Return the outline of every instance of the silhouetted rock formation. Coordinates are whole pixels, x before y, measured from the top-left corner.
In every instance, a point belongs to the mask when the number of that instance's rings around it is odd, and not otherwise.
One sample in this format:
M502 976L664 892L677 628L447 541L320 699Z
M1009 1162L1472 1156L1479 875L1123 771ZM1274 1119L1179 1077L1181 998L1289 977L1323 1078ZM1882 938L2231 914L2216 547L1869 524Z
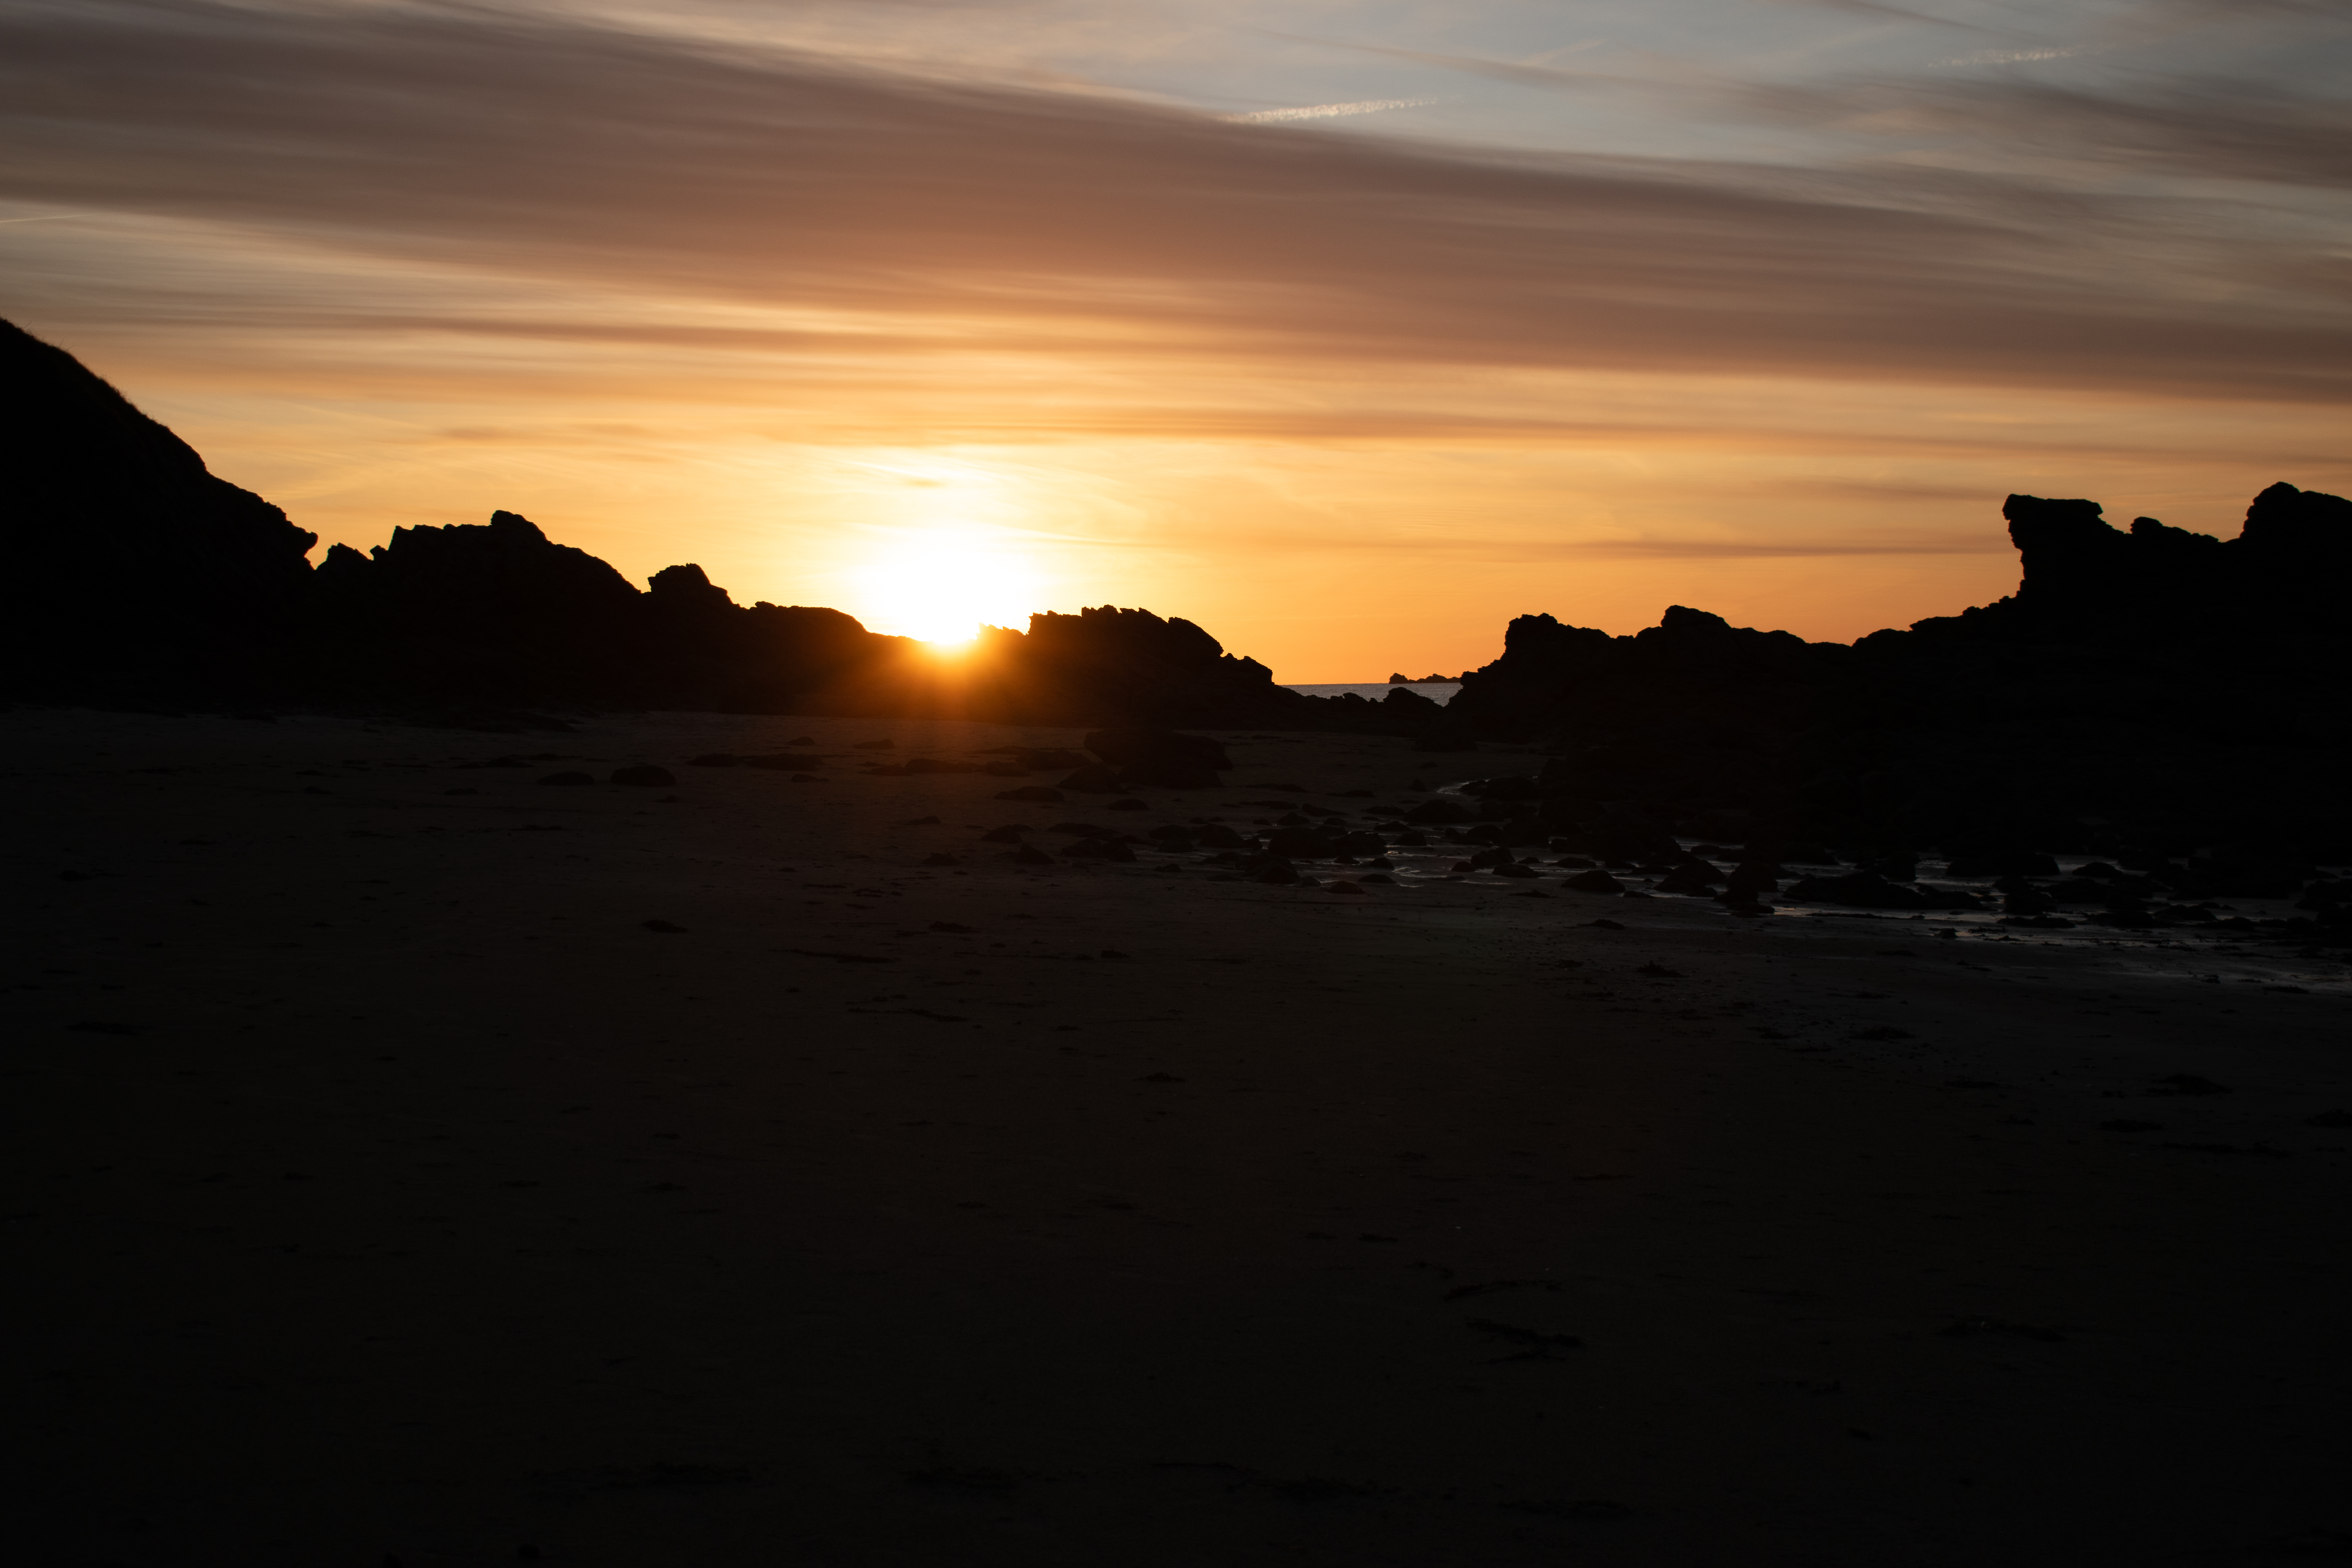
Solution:
M110 701L295 700L483 710L554 704L850 714L953 714L1034 722L1324 724L1327 706L1275 685L1265 667L1231 655L1195 624L1112 605L1033 617L1027 633L991 629L971 655L945 660L909 638L877 636L836 609L736 603L696 564L667 566L641 592L603 560L553 541L524 516L498 510L488 524L402 528L372 552L334 545L314 573L304 557L316 540L260 499L209 475L196 454L64 353L0 322L0 412L6 438L9 689L21 698ZM1138 776L1166 777L1180 763L1165 756L1126 769Z
M1435 752L1475 752L1481 739L1544 743L1540 772L1480 781L1465 803L1429 804L1407 816L1418 826L1465 816L1496 847L1532 843L1698 879L1677 834L1747 847L1725 899L1744 903L1833 848L1860 868L1845 877L1799 879L1824 897L1901 906L1912 853L1926 847L2005 871L2016 919L2044 919L2063 892L2029 883L2053 850L2091 848L2158 880L2097 884L2109 923L2196 918L2154 901L2304 886L2309 863L2352 860L2342 785L2352 742L2341 717L2352 634L2341 605L2352 569L2352 501L2278 483L2255 497L2240 536L2225 542L2141 518L2119 531L2092 501L2011 496L2003 510L2024 566L2020 590L1999 603L1835 646L1744 627L1677 605L1654 627L1623 638L1530 615L1511 622L1502 654L1440 707L1396 679L1383 700L1303 698L1189 621L1107 605L991 631L954 659L824 608L737 604L697 565L666 567L642 593L606 563L501 510L486 525L405 528L371 553L334 546L314 573L304 563L314 539L262 500L211 476L196 454L64 353L0 322L10 691L22 698L126 702L250 699L450 708L566 704L872 715L925 714L1110 726L1087 737L1099 760L1022 752L989 772L1069 772L1061 787L1081 792L1211 784L1227 763L1214 742L1169 729L1206 724L1386 731ZM2333 921L2348 906L2333 894L2313 908ZM915 758L902 771L976 767ZM1004 798L1059 799L1041 784Z
M1445 715L1491 738L1542 741L1552 753L1538 785L1543 820L1576 840L1675 830L1774 850L1784 840L1822 840L1864 858L1932 847L1985 862L2032 864L2048 850L2137 848L2177 856L2214 845L2244 865L2352 857L2352 829L2339 795L2348 742L2340 720L2342 682L2352 670L2352 629L2337 607L2352 569L2352 502L2279 483L2256 497L2241 536L2226 542L2140 518L2127 533L2106 525L2095 502L2011 496L2004 510L2024 565L2020 591L1999 603L1838 646L1729 626L1716 616L1675 606L1654 628L1622 638L1533 616L1512 622L1502 658L1470 676Z
M0 550L5 550L5 649L10 686L22 695L139 700L165 695L192 680L254 682L287 652L287 617L310 574L304 554L317 541L267 501L210 474L197 453L66 353L0 321Z
M1078 615L1033 615L1026 634L988 627L970 658L973 670L961 693L967 711L1035 723L1091 718L1149 724L1288 724L1312 728L1323 721L1325 704L1274 684L1270 669L1254 660L1227 654L1215 637L1188 620L1106 605L1083 609Z
M1118 771L1118 781L1127 785L1190 788L1217 787L1220 774L1234 766L1223 745L1212 739L1153 728L1125 728L1092 731L1084 738L1087 748Z

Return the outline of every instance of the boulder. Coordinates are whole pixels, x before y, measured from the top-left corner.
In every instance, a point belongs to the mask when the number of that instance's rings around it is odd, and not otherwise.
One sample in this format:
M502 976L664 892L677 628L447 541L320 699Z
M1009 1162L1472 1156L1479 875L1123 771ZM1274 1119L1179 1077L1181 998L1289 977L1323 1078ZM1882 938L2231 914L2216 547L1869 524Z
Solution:
M1222 743L1209 738L1145 726L1097 730L1084 736L1087 748L1116 769L1129 784L1180 788L1216 787L1219 774L1234 766Z
M1337 837L1313 828L1278 828L1266 838L1266 853L1290 859L1328 858L1340 853Z
M639 787L673 787L677 783L676 777L664 768L649 764L623 766L612 772L609 782L614 784Z
M1859 870L1837 877L1801 879L1786 889L1786 897L1804 901L1830 903L1858 908L1912 910L1931 908L1931 901L1916 889L1892 882L1875 871Z
M1954 851L1948 860L1948 874L1955 878L2054 877L2061 873L2057 862L2051 856L2036 851L2014 849L1969 849Z
M1123 787L1120 777L1109 768L1097 764L1089 764L1072 773L1058 782L1062 790L1086 794L1116 794Z

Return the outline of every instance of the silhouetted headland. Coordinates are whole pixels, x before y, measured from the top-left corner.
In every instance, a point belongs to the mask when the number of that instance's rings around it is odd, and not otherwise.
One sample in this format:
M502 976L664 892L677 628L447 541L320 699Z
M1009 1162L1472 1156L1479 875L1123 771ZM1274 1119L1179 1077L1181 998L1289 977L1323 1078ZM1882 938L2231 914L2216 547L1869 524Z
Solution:
M2020 590L1998 603L1837 645L1742 627L1681 605L1630 637L1524 615L1446 708L1400 685L1381 701L1304 697L1190 621L1112 605L1032 616L1026 632L988 628L971 655L949 661L832 608L738 603L693 563L666 567L642 591L608 564L503 510L484 525L404 528L366 555L339 543L310 569L314 538L268 502L210 474L196 453L62 351L0 323L11 485L10 686L18 700L145 706L300 703L496 719L546 709L663 709L1126 726L1216 725L1398 733L1430 752L1474 752L1483 740L1548 751L1541 770L1475 781L1468 807L1490 839L1652 861L1679 858L1678 836L1741 846L1748 872L1726 898L1752 902L1781 888L1778 861L1836 853L1857 865L1841 897L1901 904L1901 869L1925 847L2029 874L2053 850L2116 855L2134 876L2170 862L2181 893L2291 887L2315 863L2352 858L2340 787L2348 752L2339 708L2352 646L2338 604L2352 574L2352 501L2275 483L2253 500L2242 535L2227 542L2141 518L2121 531L2089 500L2010 496L2003 511L2024 567Z

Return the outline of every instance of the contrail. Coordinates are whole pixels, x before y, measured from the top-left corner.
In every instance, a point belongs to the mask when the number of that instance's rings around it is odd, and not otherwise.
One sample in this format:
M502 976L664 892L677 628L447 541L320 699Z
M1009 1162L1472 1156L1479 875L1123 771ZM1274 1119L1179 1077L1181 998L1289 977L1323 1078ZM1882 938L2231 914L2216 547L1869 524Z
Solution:
M2006 64L2044 60L2070 57L2092 51L2080 47L2053 47L2016 51L1990 51L1934 62L1939 67L1954 67L1984 64Z
M1271 110L1224 116L1225 121L1235 123L1276 123L1349 116L1430 105L1439 101L1435 97L1360 101L1298 108Z

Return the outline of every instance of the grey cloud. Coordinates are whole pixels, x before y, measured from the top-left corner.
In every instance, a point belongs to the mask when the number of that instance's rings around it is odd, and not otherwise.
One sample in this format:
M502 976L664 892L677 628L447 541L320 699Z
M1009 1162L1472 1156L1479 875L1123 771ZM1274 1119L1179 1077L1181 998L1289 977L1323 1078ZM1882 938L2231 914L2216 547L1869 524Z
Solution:
M2128 165L2165 174L2341 190L2352 185L2352 107L2341 99L2309 98L2273 83L2208 79L2098 91L2084 87L2023 79L1880 81L1747 88L1738 94L1747 110L1776 119L1820 124L1876 122L1878 135L1961 139L2011 154L2026 153Z
M1720 165L1468 153L1284 127L1273 132L1099 96L913 81L796 55L705 52L673 41L459 7L310 13L188 0L18 4L0 16L0 197L242 225L382 261L460 266L544 285L861 312L898 324L908 344L1276 358L1801 374L2343 400L2352 324L2308 284L2292 311L2241 300L2242 279L2325 278L2319 253L2207 247L2184 271L2109 254L2129 210L2109 211L2092 237L2049 220L2035 189L1979 179L1957 201L1915 174L1778 179Z
M1877 0L1775 0L1775 3L1842 12L1883 20L1899 20L1972 32L1983 32L1991 30L1972 23L1882 3Z

